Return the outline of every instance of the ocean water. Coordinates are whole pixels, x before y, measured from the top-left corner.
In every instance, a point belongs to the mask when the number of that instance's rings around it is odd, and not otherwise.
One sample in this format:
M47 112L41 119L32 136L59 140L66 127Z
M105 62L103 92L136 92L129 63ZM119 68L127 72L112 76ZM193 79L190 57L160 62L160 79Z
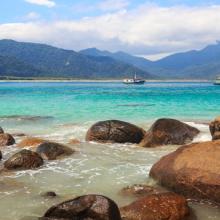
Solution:
M112 198L121 206L129 203L135 199L120 195L119 191L125 186L142 183L155 184L148 176L151 166L162 156L175 150L177 146L169 146L152 149L146 149L130 144L106 144L88 143L84 141L86 132L92 124L100 120L115 119L125 120L147 129L157 118L168 117L179 119L200 129L202 133L193 141L205 141L211 139L207 123L220 114L220 86L215 86L210 83L147 83L143 85L125 85L121 83L87 83L83 82L65 83L39 83L35 82L23 83L0 83L0 125L8 133L24 133L30 136L34 136L66 144L73 138L79 139L81 144L69 146L77 151L74 155L61 160L46 162L41 168L36 170L5 173L0 175L0 220L33 220L42 215L52 205L79 195L90 193L103 194ZM204 204L196 204L191 204L199 220L220 219L220 209ZM1 149L4 157L0 165L11 155L20 150L16 145ZM60 196L54 199L45 199L39 194L53 190ZM16 143L20 141L23 137L16 137Z

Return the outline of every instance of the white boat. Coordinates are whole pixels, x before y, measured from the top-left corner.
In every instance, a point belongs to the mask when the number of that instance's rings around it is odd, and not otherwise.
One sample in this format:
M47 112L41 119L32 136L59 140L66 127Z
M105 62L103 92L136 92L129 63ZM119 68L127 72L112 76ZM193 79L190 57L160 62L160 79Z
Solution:
M140 78L137 78L136 73L132 79L124 79L123 82L125 84L144 84L145 82L145 80Z
M220 85L220 76L217 76L214 82L214 85Z

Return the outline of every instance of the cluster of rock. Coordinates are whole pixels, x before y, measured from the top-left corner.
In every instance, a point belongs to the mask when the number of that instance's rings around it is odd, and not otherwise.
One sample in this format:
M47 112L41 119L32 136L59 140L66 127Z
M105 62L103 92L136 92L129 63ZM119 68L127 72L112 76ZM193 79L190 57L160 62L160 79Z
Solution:
M220 159L219 161L220 153L220 118L216 118L213 122L210 123L210 130L212 137L212 141L203 142L199 143L195 143L183 146L179 148L175 151L161 158L152 168L150 172L150 176L156 180L157 180L159 184L177 193L184 195L184 196L198 200L207 200L215 203L220 204Z
M88 130L86 137L86 141L93 141L103 143L133 143L138 144L143 147L155 147L165 145L181 145L189 143L193 140L195 136L199 134L199 130L189 125L174 119L159 119L154 123L148 131L144 131L143 129L136 126L132 124L126 122L115 120L102 121L95 124Z
M185 198L174 193L163 193L159 194L154 194L141 198L127 206L119 208L117 204L111 199L101 195L89 195L81 196L71 200L66 201L50 208L44 215L40 220L70 220L74 219L81 220L167 220L165 219L180 220L185 219L190 216L190 210L188 206L187 202Z
M158 119L148 131L129 123L117 120L102 121L95 124L89 129L86 135L86 141L93 141L103 143L134 143L144 147L154 147L162 145L174 144L181 145L193 140L193 139L199 132L197 129L179 121L172 119ZM35 151L24 149L15 154L4 163L4 167L9 170L18 169L33 169L42 166L44 160L53 160L58 159L61 157L70 155L74 153L74 150L64 145L53 142L50 142L40 138L32 137L27 137L17 144L17 147L23 148L30 147ZM12 135L5 133L1 127L0 129L0 146L7 146L15 144L15 140ZM69 142L72 144L79 144L77 140L74 139ZM3 157L0 151L0 159Z
M220 118L216 118L209 126L212 137L212 141L197 143L191 143L195 136L199 134L199 130L182 122L172 119L160 119L155 122L147 132L140 128L133 129L133 125L131 125L133 134L131 136L124 131L129 125L122 122L118 121L112 125L109 121L98 123L91 127L87 134L87 140L91 141L106 142L116 142L123 143L125 142L136 143L143 147L155 147L165 145L183 145L173 152L163 157L155 164L153 166L150 172L150 176L162 186L187 198L194 199L198 201L205 200L219 204L220 204L220 133ZM138 135L141 131L143 136L137 135L139 139L134 135L135 131ZM132 212L129 205L126 209L122 209ZM129 218L132 219L146 219L139 216L138 218ZM155 219L169 219L159 217ZM140 209L136 214L141 213ZM136 137L133 140L132 137ZM135 207L136 202L134 204Z
M102 143L133 143L148 148L166 145L185 145L180 147L175 151L163 157L151 168L150 175L158 184L173 192L166 192L147 186L137 185L123 189L122 193L127 194L132 193L139 198L129 205L119 208L115 202L105 196L97 195L89 195L81 196L54 206L49 209L41 219L44 220L70 220L74 219L83 220L166 220L170 219L175 220L181 220L192 219L186 198L192 198L198 200L208 200L220 204L220 139L220 118L218 118L210 124L210 130L213 141L198 143L189 143L199 134L199 130L189 125L174 119L160 119L155 122L148 131L129 123L116 120L103 121L95 124L89 129L86 136L86 140ZM11 157L4 164L5 168L10 170L19 169L32 169L43 165L43 160L53 160L73 154L74 150L61 144L50 142L37 138L26 138L17 147L27 147L32 146L35 151L26 150L22 150ZM0 128L0 143L15 144L10 137ZM4 138L9 140L4 142ZM0 160L2 156L0 151Z
M23 149L13 155L4 162L4 168L8 170L19 170L34 169L39 167L43 165L44 164L44 160L55 160L61 158L61 157L70 155L76 152L72 149L64 145L57 143L44 140L39 138L32 137L28 137L24 139L16 146L21 148L30 147L34 149L34 151L26 149ZM15 140L14 139L11 135L3 133L1 133L0 136L0 146L7 146L15 144ZM0 159L2 159L2 154L0 150ZM0 132L4 132L2 128L0 128ZM6 140L6 136L7 138L8 136L7 141Z

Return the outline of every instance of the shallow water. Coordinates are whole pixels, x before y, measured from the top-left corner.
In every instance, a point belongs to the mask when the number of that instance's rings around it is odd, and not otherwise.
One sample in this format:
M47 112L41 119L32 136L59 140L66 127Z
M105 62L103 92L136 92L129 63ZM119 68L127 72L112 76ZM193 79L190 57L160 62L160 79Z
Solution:
M80 145L70 146L78 151L73 155L62 160L47 162L39 169L31 171L24 171L5 173L0 175L0 220L20 220L35 219L40 216L52 205L79 195L91 193L105 194L121 205L127 204L134 199L118 194L123 187L134 184L145 183L152 185L156 184L147 177L151 166L162 156L176 149L175 145L150 149L140 148L134 145L85 143L84 139L87 130L95 121L103 119L121 119L132 122L147 129L156 118L168 116L182 119L188 123L199 128L203 132L193 141L205 141L211 139L206 122L218 115L220 87L215 87L210 84L180 83L148 84L138 87L129 87L116 83L54 83L50 84L46 83L6 83L0 85L0 125L8 132L13 133L20 132L68 144L69 139L76 138L82 141ZM205 204L191 204L199 220L220 219L220 210ZM15 146L2 149L4 157L2 162L19 149ZM52 199L46 199L39 195L47 191L55 191L60 197ZM42 116L33 118L29 116ZM20 136L16 141L20 142Z

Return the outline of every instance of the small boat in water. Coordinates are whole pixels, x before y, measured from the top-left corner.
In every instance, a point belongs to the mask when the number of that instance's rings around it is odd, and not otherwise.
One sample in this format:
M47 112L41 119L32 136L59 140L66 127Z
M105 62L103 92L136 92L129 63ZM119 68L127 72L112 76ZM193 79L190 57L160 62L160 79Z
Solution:
M124 79L123 82L125 84L144 84L145 82L145 80L140 78L137 78L136 73L132 79Z
M217 76L214 82L214 85L220 85L220 76Z

